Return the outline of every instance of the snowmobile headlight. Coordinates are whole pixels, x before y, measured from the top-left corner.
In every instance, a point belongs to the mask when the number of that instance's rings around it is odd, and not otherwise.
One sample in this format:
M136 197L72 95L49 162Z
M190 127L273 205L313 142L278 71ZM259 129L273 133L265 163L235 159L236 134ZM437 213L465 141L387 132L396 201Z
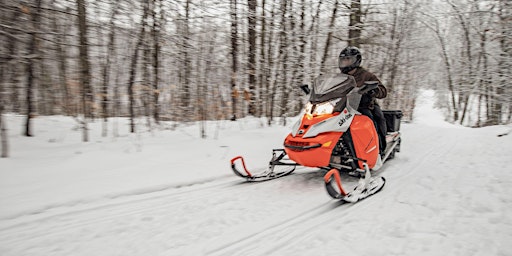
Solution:
M310 115L315 116L327 114L332 114L336 105L340 100L341 99L337 99L325 102L316 104L311 104L309 101L306 105L306 113Z
M305 113L309 115L312 115L312 110L314 105L312 103L308 102L305 106Z

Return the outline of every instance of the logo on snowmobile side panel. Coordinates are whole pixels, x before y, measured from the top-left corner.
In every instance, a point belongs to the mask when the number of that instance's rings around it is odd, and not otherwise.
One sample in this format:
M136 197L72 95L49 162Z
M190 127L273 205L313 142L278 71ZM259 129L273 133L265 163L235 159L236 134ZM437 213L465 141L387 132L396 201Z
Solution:
M338 123L338 124L340 127L353 116L352 113L350 113L346 114L347 111L346 108L343 112L345 115L342 117L340 119Z

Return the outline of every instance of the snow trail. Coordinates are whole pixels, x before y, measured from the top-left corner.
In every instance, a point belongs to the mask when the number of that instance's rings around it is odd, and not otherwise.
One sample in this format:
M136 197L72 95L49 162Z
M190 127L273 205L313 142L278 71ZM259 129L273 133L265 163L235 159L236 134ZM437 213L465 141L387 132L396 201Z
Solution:
M142 151L133 150L132 138L128 136L116 142L100 142L83 145L72 141L76 133L63 134L67 123L61 119L39 120L48 123L41 135L29 141L17 136L11 136L14 145L18 145L18 156L0 163L0 255L290 255L344 255L348 256L401 255L512 255L512 223L512 172L512 136L496 137L508 128L501 126L472 129L446 123L438 111L432 108L433 94L426 90L418 103L415 122L402 125L402 150L376 174L386 177L386 184L382 191L356 204L341 204L328 196L324 188L322 170L302 168L290 176L262 183L245 183L229 170L229 158L240 154L246 156L248 167L265 166L270 156L271 148L279 148L289 128L285 127L257 128L260 121L248 119L240 123L223 123L225 131L219 140L192 139L196 126L190 126L176 132L162 131L150 136L141 135ZM356 183L357 179L343 175L343 184L349 186ZM60 137L53 145L47 138L56 138L58 132ZM98 168L97 162L105 163L106 168ZM91 124L92 129L100 130L100 125Z

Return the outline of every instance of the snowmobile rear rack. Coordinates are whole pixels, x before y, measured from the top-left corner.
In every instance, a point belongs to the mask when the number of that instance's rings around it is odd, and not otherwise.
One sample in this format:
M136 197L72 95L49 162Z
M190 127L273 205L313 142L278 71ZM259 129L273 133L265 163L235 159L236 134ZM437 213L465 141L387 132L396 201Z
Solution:
M271 160L269 161L269 165L267 170L263 172L256 174L251 173L247 168L245 164L244 158L242 156L238 156L232 159L231 160L231 167L234 173L239 176L246 179L247 181L251 181L255 182L260 181L265 181L282 177L291 174L295 169L298 164L294 163L281 162L287 154L283 149L273 149L272 156ZM275 166L291 166L292 168L287 170L279 171L274 171ZM240 160L242 163L243 171L246 173L243 173L236 168L236 160ZM276 152L280 152L280 154L276 154Z

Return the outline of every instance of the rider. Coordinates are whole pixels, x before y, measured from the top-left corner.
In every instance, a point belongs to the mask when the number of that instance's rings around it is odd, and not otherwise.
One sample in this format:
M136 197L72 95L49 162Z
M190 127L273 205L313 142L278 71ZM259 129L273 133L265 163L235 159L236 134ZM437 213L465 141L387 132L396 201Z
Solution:
M358 109L359 112L369 117L374 121L379 137L381 155L385 151L386 145L386 141L385 139L387 130L385 117L380 107L376 101L376 98L381 99L387 97L387 90L379 79L372 73L360 66L362 59L361 51L356 47L352 46L348 46L340 52L339 59L339 67L342 73L350 75L354 77L358 88L359 87L363 86L365 82L373 81L378 82L378 87L364 94L361 99Z

